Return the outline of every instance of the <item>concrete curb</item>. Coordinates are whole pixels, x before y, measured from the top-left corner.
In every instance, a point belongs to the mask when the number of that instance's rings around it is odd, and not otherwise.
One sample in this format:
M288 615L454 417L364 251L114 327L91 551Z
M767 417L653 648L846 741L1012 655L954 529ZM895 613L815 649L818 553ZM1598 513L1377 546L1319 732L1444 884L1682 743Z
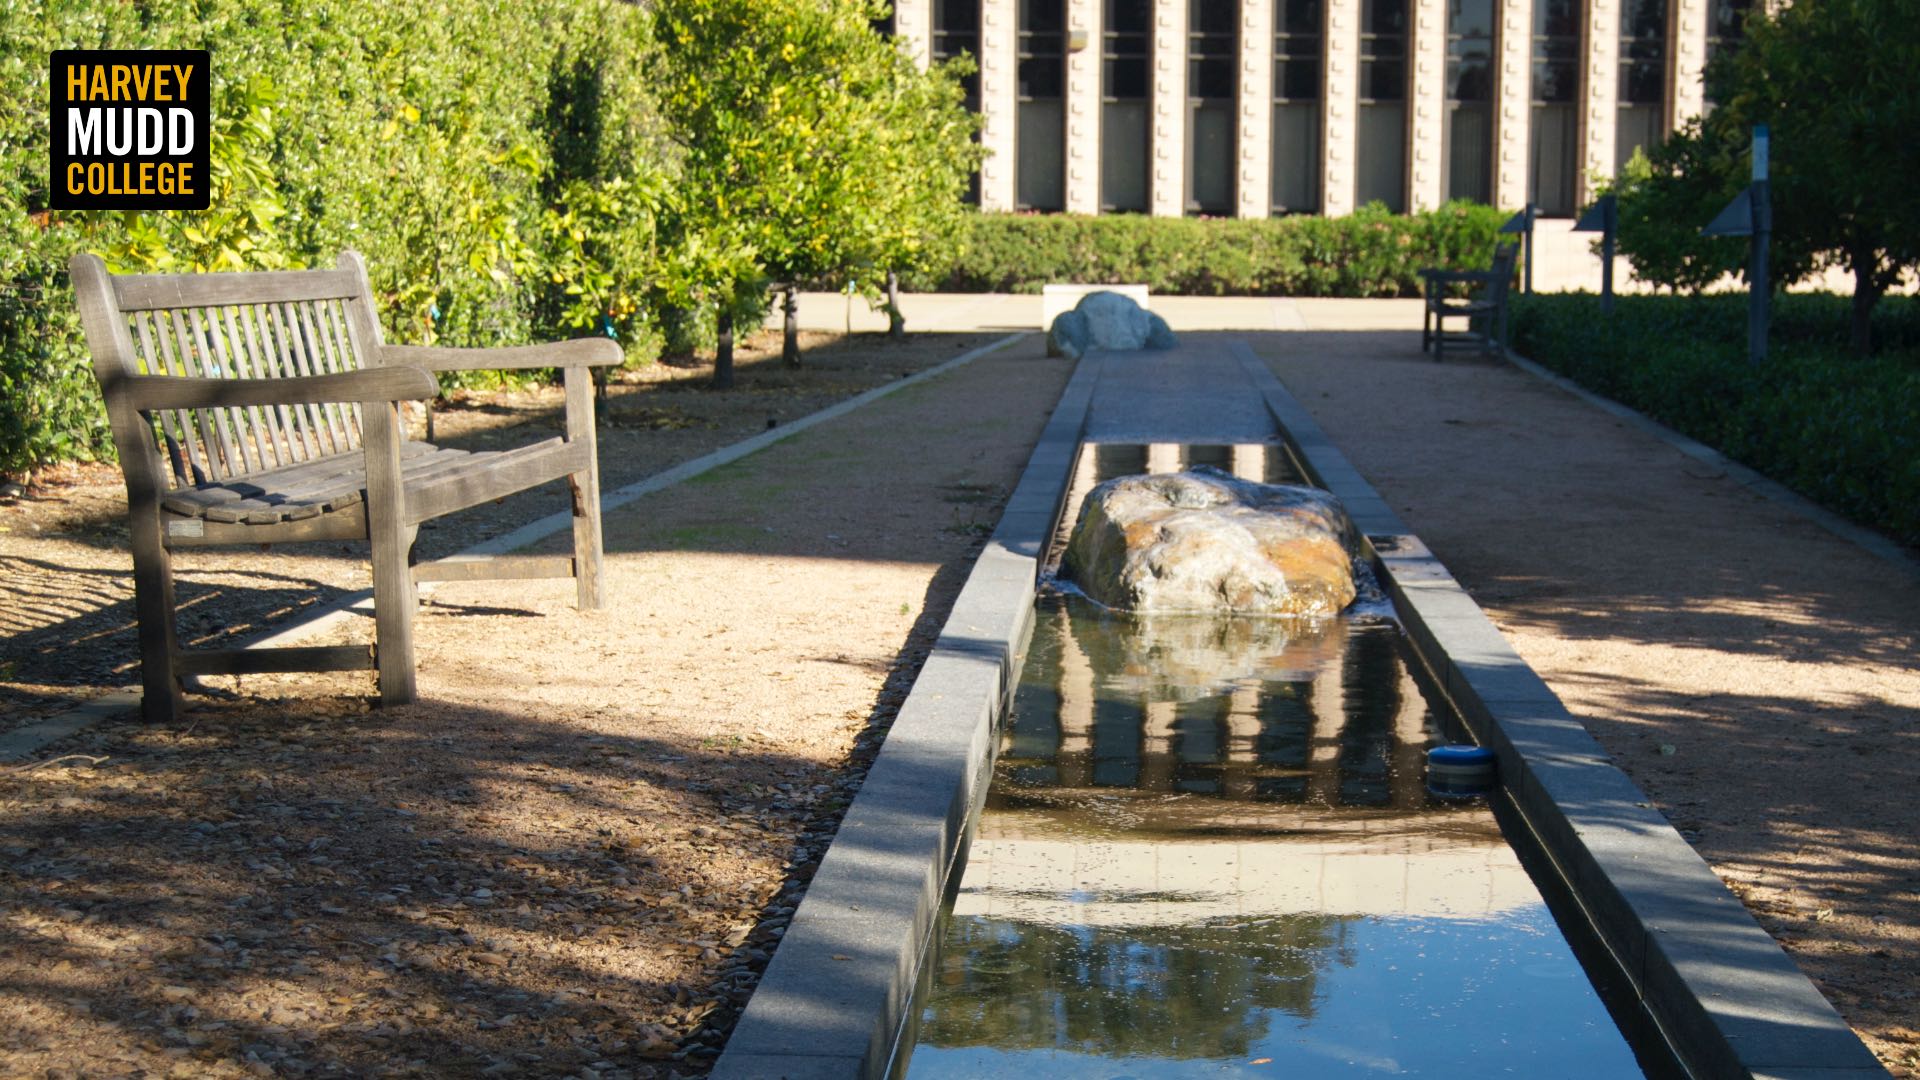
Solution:
M874 388L830 406L602 495L601 506L604 513L748 456L821 423L832 420L908 386L932 379L1030 336L1022 330L914 374ZM70 709L0 736L0 762L23 757L108 718L123 716L138 709L141 697L137 689L100 695ZM364 589L340 596L305 613L288 623L248 640L241 648L258 649L283 647L314 636L356 615L372 618L373 590ZM572 526L570 513L554 513L447 557L452 562L513 552ZM418 594L430 596L441 582L421 584Z
M1504 787L1639 999L1639 1036L1663 1039L1695 1076L1871 1079L1889 1075L1815 987L1518 654L1450 573L1398 520L1249 346L1238 342L1233 348L1278 422L1301 471L1348 504L1419 657L1481 744L1496 752Z
M1807 518L1833 534L1852 543L1920 580L1920 559L1894 540L1850 521L1752 469L1630 407L1593 392L1506 347L1502 355L1515 366L1658 439L1702 463L1721 470L1741 485Z
M1056 406L986 548L978 558L939 637L712 1074L725 1080L882 1077L912 1004L915 983L928 954L967 824L984 793L997 733L1031 628L1039 567L1062 504L1099 369L1096 355L1080 362Z

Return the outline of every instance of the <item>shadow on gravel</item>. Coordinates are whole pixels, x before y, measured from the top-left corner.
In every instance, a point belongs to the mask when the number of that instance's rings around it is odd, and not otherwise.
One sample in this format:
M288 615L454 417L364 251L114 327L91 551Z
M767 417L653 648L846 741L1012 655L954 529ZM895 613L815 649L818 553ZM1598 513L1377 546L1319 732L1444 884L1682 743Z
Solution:
M765 930L737 942L710 936L711 924L767 907L759 895L670 891L667 882L699 881L710 849L737 843L775 860L826 800L809 785L745 783L738 775L827 777L775 750L702 754L641 738L605 738L505 711L456 717L420 707L370 712L337 700L200 705L187 732L170 734L121 725L101 731L78 751L106 758L90 768L74 758L32 771L0 773L0 1011L0 1072L186 1065L196 1076L217 1065L287 1075L565 1075L602 1062L650 1076L649 1061L702 1056L702 1038L680 1038L743 992L771 939ZM664 791L713 823L706 840L679 842L650 824L648 808ZM652 975L660 951L688 952L711 979L671 985ZM513 812L527 802L541 806L537 821ZM439 749L453 740L466 751L453 758ZM188 858L156 859L151 851L188 852ZM815 832L800 833L809 864ZM794 889L805 879L798 862L789 871Z
M588 1066L607 1076L697 1075L718 1055L920 668L973 561L971 552L939 569L846 762L829 769L717 731L702 749L536 721L510 709L458 713L427 704L380 711L359 698L195 700L184 731L159 731L128 721L109 723L59 747L70 756L0 772L0 855L0 1063L33 1070L183 1067L194 1075L571 1075ZM749 892L674 891L669 882L702 882L709 861L732 854L777 869ZM527 614L435 603L444 614Z

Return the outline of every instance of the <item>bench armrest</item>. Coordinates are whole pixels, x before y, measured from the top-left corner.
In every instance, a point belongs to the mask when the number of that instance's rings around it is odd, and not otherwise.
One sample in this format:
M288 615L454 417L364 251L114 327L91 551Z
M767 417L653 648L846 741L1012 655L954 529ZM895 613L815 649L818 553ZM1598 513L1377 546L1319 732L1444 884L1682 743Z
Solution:
M433 371L537 369L544 368L609 366L623 363L624 355L620 346L609 338L595 337L529 346L489 348L453 348L399 345L382 345L380 351L380 363L390 365L411 365Z
M309 376L269 378L219 378L159 376L127 376L110 387L108 394L121 397L137 411L354 402L365 403L428 399L439 393L437 381L431 373L418 367L389 367Z

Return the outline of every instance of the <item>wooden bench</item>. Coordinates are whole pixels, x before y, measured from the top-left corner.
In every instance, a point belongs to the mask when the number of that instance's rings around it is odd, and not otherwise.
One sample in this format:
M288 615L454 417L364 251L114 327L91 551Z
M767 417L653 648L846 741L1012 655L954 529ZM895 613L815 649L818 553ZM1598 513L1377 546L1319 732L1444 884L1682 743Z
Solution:
M417 581L509 577L574 577L580 608L600 607L602 542L590 367L620 363L621 348L604 337L498 350L415 347L384 344L363 260L348 250L331 270L180 275L111 275L97 256L80 254L69 267L127 487L145 717L168 722L181 710L183 677L211 674L376 669L383 705L415 698L412 622ZM376 606L374 645L183 651L177 638L170 553L180 547L369 539ZM562 368L565 381L565 435L506 451L468 452L407 440L398 403L435 396L437 370ZM561 478L569 482L574 527L572 556L518 557L409 565L419 523Z
M1465 344L1477 344L1483 353L1499 351L1506 340L1507 300L1514 268L1516 246L1510 242L1497 245L1491 266L1486 270L1466 271L1429 268L1418 271L1423 283L1425 304L1423 316L1422 351L1432 351L1437 362L1443 358L1444 347L1449 340ZM1467 330L1450 336L1444 328L1447 318L1467 319ZM1473 330L1475 320L1479 321L1480 331Z

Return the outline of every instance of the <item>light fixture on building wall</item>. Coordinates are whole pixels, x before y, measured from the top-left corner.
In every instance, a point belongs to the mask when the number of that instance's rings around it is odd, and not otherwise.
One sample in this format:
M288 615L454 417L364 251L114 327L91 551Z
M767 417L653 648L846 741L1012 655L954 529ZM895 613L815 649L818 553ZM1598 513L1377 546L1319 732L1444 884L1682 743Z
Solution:
M1067 48L1069 52L1079 52L1087 48L1089 43L1089 33L1083 28L1073 28L1068 31L1067 40Z

